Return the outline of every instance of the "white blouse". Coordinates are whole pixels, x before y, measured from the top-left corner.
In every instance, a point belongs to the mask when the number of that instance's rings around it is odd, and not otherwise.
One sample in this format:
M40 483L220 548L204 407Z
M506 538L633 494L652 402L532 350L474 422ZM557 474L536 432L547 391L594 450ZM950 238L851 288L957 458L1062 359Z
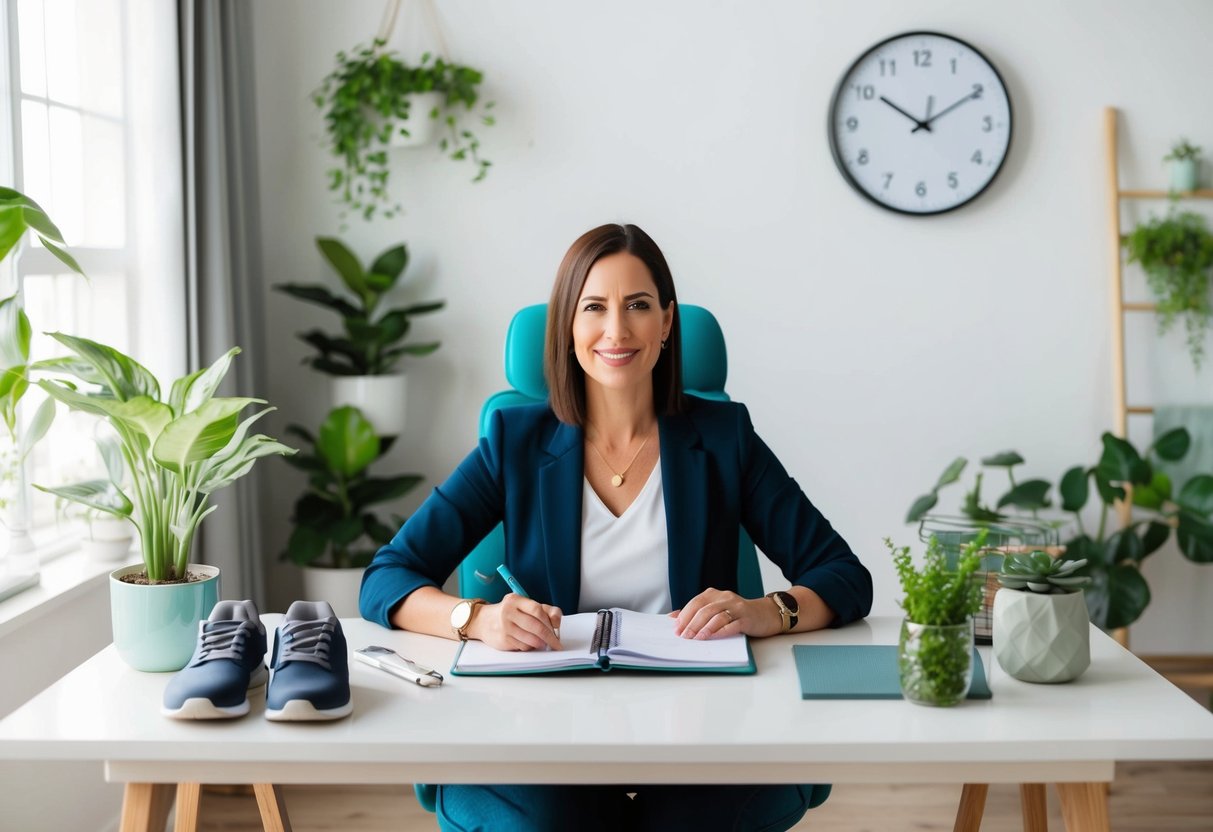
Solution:
M581 571L579 612L590 612L611 606L647 613L664 613L673 609L669 588L668 539L660 463L659 458L640 493L618 518L606 506L587 480L583 484L581 551Z

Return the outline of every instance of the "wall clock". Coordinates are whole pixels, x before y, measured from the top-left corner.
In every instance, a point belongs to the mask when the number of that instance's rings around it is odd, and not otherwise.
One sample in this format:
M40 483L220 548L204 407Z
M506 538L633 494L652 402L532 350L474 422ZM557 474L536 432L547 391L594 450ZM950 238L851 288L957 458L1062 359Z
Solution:
M966 205L988 188L1006 161L1012 134L1011 102L1000 74L979 50L958 38L935 32L909 32L881 41L858 58L841 78L830 104L828 132L833 157L844 178L860 193L885 209L912 215L940 214Z

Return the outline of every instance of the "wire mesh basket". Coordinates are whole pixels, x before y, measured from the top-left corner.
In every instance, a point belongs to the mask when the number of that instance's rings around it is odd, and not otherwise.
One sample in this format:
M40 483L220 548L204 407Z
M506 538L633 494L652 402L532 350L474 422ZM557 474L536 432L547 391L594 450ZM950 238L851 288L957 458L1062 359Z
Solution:
M997 576L1005 555L1042 549L1055 558L1065 550L1060 544L1060 531L1056 523L1028 518L1008 518L995 522L978 522L963 516L930 515L921 520L919 526L919 539L925 543L934 535L945 552L949 566L954 567L964 546L973 541L982 530L986 530L988 534L984 548L980 552L982 562L977 576L983 583L983 604L975 619L975 635L977 643L992 644L992 615L994 596L1000 586Z

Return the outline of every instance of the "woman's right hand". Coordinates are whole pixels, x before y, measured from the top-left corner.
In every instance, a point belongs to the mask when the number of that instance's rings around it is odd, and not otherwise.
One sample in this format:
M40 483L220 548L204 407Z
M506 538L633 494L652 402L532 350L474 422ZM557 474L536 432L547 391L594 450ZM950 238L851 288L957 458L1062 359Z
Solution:
M547 648L559 650L561 646L558 634L562 613L558 607L543 604L510 592L500 603L482 605L467 629L468 636L482 641L496 649L508 651L527 651Z

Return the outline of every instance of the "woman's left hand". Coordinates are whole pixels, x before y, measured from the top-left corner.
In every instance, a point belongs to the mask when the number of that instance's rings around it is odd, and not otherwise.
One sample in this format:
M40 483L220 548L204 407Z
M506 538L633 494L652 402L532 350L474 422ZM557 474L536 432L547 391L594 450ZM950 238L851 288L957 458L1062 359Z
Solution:
M675 619L675 635L701 640L742 633L754 637L767 637L782 632L782 621L777 607L769 598L747 599L731 591L723 591L709 588L693 598L681 609L669 613Z

